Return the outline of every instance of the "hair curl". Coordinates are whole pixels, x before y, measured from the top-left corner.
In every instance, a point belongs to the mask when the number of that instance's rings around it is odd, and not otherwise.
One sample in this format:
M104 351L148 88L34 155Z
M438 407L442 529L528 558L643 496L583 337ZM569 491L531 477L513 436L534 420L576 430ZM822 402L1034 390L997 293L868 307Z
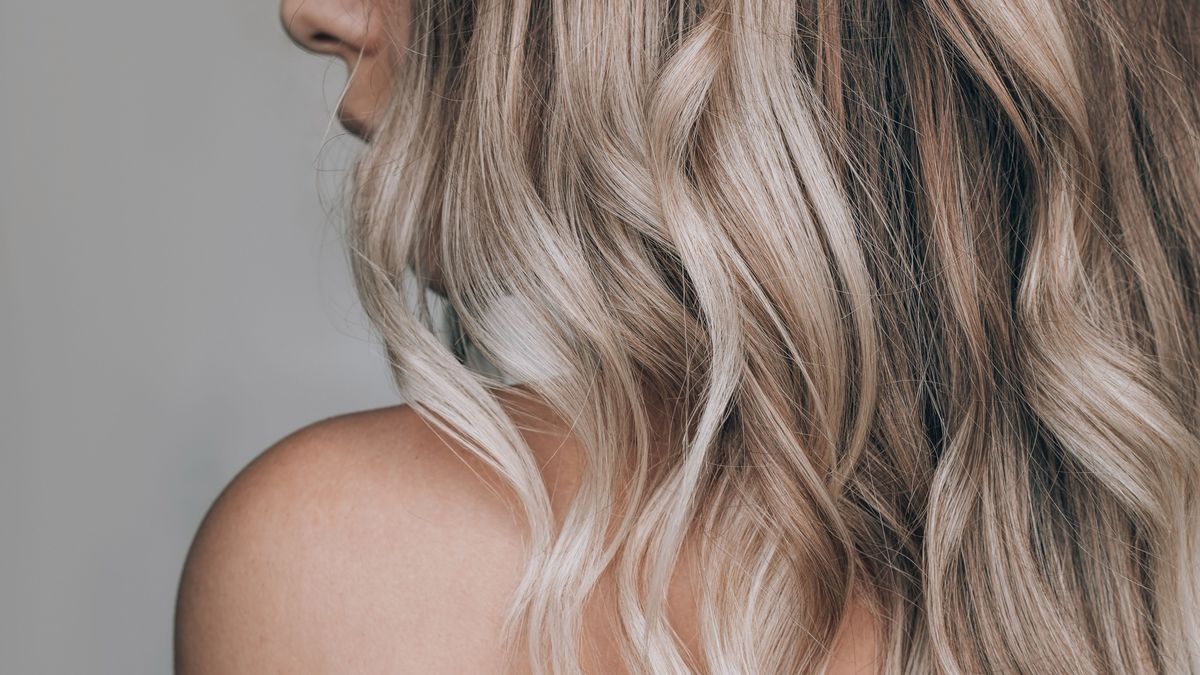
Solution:
M883 625L881 660L887 673L1200 673L1200 96L1197 4L1132 0L664 0L652 3L575 0L416 0L392 104L356 171L350 244L360 294L415 408L490 464L512 487L530 520L529 564L513 605L507 637L527 653L533 672L577 672L582 606L603 572L613 571L624 659L632 672L782 673L818 670L851 598L867 598ZM578 496L558 524L529 449L494 395L503 380L463 365L467 343L572 423L587 463ZM663 617L666 581L685 539L696 533L705 583L697 595L703 652L690 662ZM433 287L450 306L454 340L438 340L436 314L419 291ZM654 427L648 409L669 409L672 433Z

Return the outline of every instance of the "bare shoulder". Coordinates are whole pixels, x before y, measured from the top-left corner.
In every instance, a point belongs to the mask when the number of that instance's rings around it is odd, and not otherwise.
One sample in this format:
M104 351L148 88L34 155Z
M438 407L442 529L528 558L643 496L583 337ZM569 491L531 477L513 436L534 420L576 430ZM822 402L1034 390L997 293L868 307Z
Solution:
M501 485L480 463L444 439L408 406L399 406L332 418L306 427L282 440L250 463L228 486L210 509L192 544L181 581L176 616L176 669L182 673L386 671L391 672L496 672L500 664L500 628L505 607L524 563L522 548L523 520Z
M303 428L266 450L237 475L213 504L196 534L182 574L176 611L176 671L185 675L283 672L504 673L501 641L502 620L525 563L525 522L507 488L481 462L437 432L407 405L334 417ZM530 445L557 510L563 508L579 485L580 453L567 425L535 402L511 390L496 393ZM829 673L870 673L870 622L849 619ZM596 612L586 620L594 646L588 650L587 672L619 672L620 660L606 631L607 593L600 593ZM690 601L694 591L687 573L673 576L668 600L673 624L690 648L698 652L699 631Z

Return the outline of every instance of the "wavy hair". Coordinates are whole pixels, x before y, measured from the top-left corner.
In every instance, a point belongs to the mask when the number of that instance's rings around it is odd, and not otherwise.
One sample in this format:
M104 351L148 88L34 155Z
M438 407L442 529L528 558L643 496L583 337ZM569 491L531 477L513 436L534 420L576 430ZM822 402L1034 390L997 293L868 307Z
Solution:
M487 463L510 485L529 522L529 564L513 601L505 636L534 672L578 673L583 606L603 575L613 575L619 644L630 672L782 673L818 671L851 601L862 597L879 620L880 661L886 673L1200 673L1200 9L1195 2L1032 0L413 0L410 43L398 60L397 93L356 169L349 238L358 290L414 409ZM506 381L465 364L468 345L568 422L586 463L579 490L565 514L554 514L530 448L496 396ZM699 654L688 655L664 617L667 579L691 536L697 544ZM429 288L448 305L452 339L440 340Z

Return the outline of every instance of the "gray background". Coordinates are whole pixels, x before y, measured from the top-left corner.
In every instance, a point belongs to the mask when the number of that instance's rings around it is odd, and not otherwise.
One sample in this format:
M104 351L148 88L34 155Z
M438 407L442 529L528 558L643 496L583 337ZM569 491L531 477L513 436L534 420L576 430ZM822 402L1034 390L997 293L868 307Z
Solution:
M202 514L222 486L252 457L293 429L333 414L397 402L383 360L352 293L338 230L340 187L358 145L328 122L345 76L342 64L300 52L283 36L272 0L0 0L0 673L168 673L174 592L186 548Z

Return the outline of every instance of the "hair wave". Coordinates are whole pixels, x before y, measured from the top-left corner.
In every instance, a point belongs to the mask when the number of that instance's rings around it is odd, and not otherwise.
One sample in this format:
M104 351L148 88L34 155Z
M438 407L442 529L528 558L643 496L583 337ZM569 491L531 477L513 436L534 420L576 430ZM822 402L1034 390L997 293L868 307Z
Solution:
M1195 3L1130 0L669 0L625 3L584 0L414 0L410 44L400 59L394 100L356 171L350 243L359 292L416 409L483 459L511 485L530 521L529 564L513 605L507 637L535 672L578 672L582 607L603 573L613 573L623 655L631 672L806 672L820 669L851 598L866 598L883 624L881 659L887 673L1200 673L1200 144L1200 14ZM463 365L467 342L571 423L587 461L581 487L568 512L556 521L532 454L494 394L501 380ZM663 617L667 578L687 538L699 545L701 654L687 657ZM419 292L432 284L452 309L454 340L438 340L435 313ZM651 422L654 407L668 410L669 432Z

